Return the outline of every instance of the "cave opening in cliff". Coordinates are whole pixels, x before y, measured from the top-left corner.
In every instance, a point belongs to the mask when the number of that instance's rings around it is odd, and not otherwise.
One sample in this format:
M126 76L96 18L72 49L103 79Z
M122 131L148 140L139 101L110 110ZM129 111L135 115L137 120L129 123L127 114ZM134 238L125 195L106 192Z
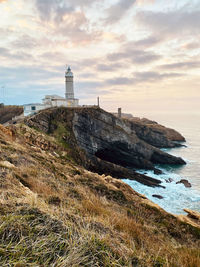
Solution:
M116 142L111 144L107 147L99 150L94 155L102 160L106 161L125 167L134 167L135 165L134 163L135 159L134 155L130 153L128 146L126 143L118 142Z

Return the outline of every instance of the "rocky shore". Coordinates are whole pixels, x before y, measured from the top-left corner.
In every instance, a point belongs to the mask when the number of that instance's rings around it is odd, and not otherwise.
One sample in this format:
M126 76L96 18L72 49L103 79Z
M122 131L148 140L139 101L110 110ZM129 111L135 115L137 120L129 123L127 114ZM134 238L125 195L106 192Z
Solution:
M67 145L73 147L73 154L86 169L102 174L111 175L117 178L123 178L134 179L146 185L153 186L160 186L160 180L148 177L148 176L136 173L133 169L149 169L159 173L161 172L155 168L154 164L166 164L181 165L186 163L180 157L176 157L162 151L158 147L165 146L170 147L175 146L174 140L179 138L172 138L168 133L173 131L160 125L161 131L155 131L154 127L146 125L136 123L129 120L121 119L97 107L90 108L54 108L42 111L30 118L25 119L24 123L29 126L33 127L50 135L56 136L58 133L62 135L61 141ZM176 131L175 136L179 135Z
M0 266L97 266L108 267L115 266L124 267L136 266L140 267L171 266L183 267L200 266L200 228L199 213L187 210L188 216L178 216L168 213L143 195L138 193L127 184L109 175L92 172L85 169L84 164L88 167L97 166L99 172L109 172L112 164L117 168L111 169L116 176L123 176L126 170L128 176L130 169L101 159L95 155L99 148L114 142L128 143L126 147L143 161L148 160L153 164L144 152L138 155L140 146L144 150L146 145L147 154L150 155L159 150L141 140L133 133L133 137L127 124L98 109L54 109L44 111L34 116L25 120L26 126L23 122L7 127L0 125L0 221L1 228L0 235ZM107 126L109 130L118 131L110 141L111 136L106 132ZM106 143L96 137L108 135ZM150 178L141 176L141 180L149 183ZM94 135L88 141L87 130ZM91 146L89 151L85 150L85 142ZM95 160L102 164L101 169L95 164ZM180 159L171 157L178 163L180 163ZM132 172L133 179L136 179L136 173ZM78 143L77 137L84 138ZM161 153L163 159L169 157ZM153 197L160 198L159 194ZM124 151L124 146L119 151ZM85 130L84 125L89 128Z

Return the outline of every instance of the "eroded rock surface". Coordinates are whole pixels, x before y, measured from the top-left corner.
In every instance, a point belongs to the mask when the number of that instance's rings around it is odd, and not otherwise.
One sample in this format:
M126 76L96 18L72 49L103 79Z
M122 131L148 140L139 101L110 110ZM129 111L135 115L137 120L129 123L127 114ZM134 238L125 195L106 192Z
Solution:
M25 120L25 123L29 126L36 128L49 134L54 134L58 132L63 142L77 148L77 151L84 151L85 157L82 163L89 169L95 169L96 172L101 173L105 171L109 174L109 172L116 177L121 178L129 178L134 173L131 169L137 168L144 169L155 169L154 164L171 164L178 165L185 164L184 160L179 157L172 156L151 145L138 137L134 124L119 118L99 108L92 107L94 108L54 108L42 111L32 117ZM152 181L156 184L160 184L160 180L155 179ZM120 176L116 174L120 172Z
M183 145L179 143L181 142L185 142L185 138L179 133L175 130L164 126L157 123L157 122L146 119L142 119L135 117L133 117L128 119L123 119L128 123L130 123L130 127L134 130L136 134L139 138L152 145L159 148L170 148L182 146Z

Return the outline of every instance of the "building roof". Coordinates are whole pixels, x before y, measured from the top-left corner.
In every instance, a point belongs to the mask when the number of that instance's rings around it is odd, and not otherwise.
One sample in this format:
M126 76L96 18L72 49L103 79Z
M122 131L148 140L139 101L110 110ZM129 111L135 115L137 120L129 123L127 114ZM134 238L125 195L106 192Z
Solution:
M65 100L65 98L57 95L46 95L44 99L44 100L48 99L61 100Z
M35 105L40 106L44 106L44 104L40 103L31 103L29 104L25 104L22 106L31 106Z

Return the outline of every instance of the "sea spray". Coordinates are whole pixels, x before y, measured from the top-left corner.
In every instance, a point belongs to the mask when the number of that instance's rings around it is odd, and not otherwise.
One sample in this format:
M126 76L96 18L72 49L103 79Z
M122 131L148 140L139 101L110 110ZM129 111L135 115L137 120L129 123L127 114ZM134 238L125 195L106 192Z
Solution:
M151 171L147 171L141 170L137 172L141 173L145 173L149 176L154 178L158 178L162 181L162 185L166 188L152 187L146 186L135 181L131 180L122 180L126 183L130 185L133 189L139 193L143 194L149 199L161 207L168 212L175 214L186 214L183 210L185 208L195 210L200 212L200 192L192 188L187 188L182 184L175 184L182 179L188 179L186 178L174 173L166 171L167 170L162 168L163 174L158 176ZM152 195L159 195L163 197L163 199L158 199ZM172 180L170 183L169 179Z

